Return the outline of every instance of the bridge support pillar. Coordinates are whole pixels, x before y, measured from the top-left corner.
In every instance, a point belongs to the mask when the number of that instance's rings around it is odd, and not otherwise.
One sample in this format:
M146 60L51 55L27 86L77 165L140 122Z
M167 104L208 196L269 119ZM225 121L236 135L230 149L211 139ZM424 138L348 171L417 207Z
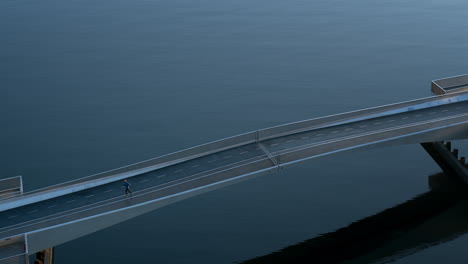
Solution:
M449 141L445 144L442 142L429 142L427 143L420 143L423 147L428 153L437 163L448 176L453 177L457 179L462 181L466 185L468 185L468 170L465 164L464 159L458 160L458 150L453 152L451 150L451 145Z
M36 253L35 256L34 264L53 264L54 262L54 248L50 248L43 250Z

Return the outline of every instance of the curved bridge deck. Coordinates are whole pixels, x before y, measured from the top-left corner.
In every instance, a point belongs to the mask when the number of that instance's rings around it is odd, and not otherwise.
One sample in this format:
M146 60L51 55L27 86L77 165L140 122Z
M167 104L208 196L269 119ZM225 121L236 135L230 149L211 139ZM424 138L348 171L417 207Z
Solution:
M467 138L468 114L468 93L461 93L428 98L305 121L253 132L175 153L169 155L66 183L31 192L19 197L0 200L0 239L26 234L29 252L34 252L57 245L174 202L264 173L274 172L285 166L316 157L354 148ZM128 177L134 195L126 199L121 180Z

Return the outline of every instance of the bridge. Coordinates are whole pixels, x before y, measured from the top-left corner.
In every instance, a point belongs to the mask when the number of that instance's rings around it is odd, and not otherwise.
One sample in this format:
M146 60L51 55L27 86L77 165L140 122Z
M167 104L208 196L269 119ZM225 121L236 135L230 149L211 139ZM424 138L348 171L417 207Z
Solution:
M468 139L468 94L466 76L433 81L433 92L439 95L420 99L313 119L255 131L202 145L113 170L29 192L23 194L21 177L3 179L0 191L0 263L28 263L28 255L44 250L113 225L172 203L200 194L261 175L275 172L287 167L313 158L358 148L370 148L397 145L461 139ZM125 198L122 183L123 179L128 179L133 189L133 195Z

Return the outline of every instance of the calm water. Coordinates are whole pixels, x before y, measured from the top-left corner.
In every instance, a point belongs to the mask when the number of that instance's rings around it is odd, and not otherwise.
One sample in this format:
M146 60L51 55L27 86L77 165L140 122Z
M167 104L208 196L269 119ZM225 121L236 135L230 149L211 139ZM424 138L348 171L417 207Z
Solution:
M468 72L468 2L464 0L427 1L385 0L381 1L359 0L228 1L222 0L176 1L124 0L102 1L77 0L69 1L40 1L4 0L0 3L0 89L1 93L0 178L23 174L26 191L88 175L222 138L270 126L337 113L429 96L431 80ZM428 190L427 176L440 170L418 144L373 150L346 152L310 161L276 174L261 177L181 202L57 247L56 264L193 263L232 263L262 255L336 229L412 198ZM394 263L466 263L468 236L462 237L400 259ZM468 143L456 142L462 153L468 153Z

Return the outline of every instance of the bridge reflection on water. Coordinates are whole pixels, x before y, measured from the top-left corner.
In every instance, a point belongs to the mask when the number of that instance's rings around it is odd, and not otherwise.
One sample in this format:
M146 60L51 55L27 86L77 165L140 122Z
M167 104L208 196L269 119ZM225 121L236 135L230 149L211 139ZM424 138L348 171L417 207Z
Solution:
M429 176L429 183L431 190L401 204L360 220L333 232L327 233L277 251L270 254L241 262L242 264L285 263L344 263L348 264L367 263L388 263L436 245L451 241L468 232L468 195L465 187L458 180L441 173Z

